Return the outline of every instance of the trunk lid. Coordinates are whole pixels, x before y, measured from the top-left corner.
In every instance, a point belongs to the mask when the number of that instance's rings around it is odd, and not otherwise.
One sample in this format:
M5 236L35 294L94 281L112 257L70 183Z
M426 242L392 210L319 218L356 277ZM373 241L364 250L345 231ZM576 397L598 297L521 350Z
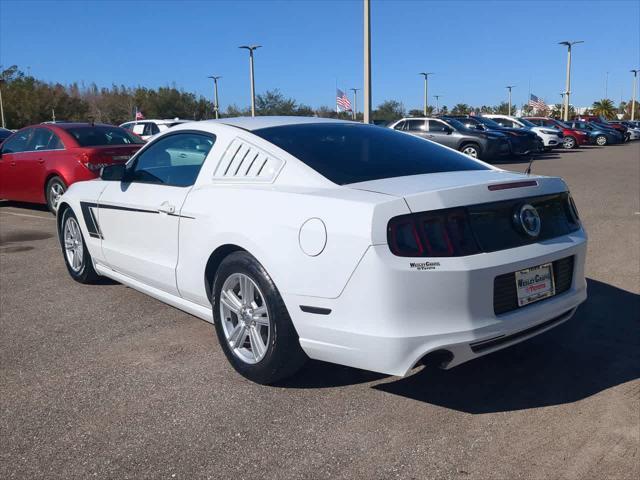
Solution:
M525 197L531 197L564 192L568 190L563 180L558 177L529 176L519 173L495 169L483 171L463 171L428 174L382 179L346 185L349 188L380 193L404 198L411 212L417 212L480 204Z

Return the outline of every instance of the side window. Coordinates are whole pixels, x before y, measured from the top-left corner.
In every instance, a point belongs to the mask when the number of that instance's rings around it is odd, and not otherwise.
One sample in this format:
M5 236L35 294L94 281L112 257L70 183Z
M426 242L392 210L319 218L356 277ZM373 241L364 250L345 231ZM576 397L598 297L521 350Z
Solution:
M397 130L406 130L406 121L402 121L400 122L394 126L394 129Z
M47 147L48 150L59 150L64 149L64 145L62 143L60 139L56 134L52 132L52 134L49 143Z
M27 146L27 150L31 151L35 151L48 150L48 146L51 140L52 134L50 130L42 128L36 128Z
M425 121L424 120L420 120L414 119L416 120L408 120L406 130L411 131L418 132L422 132L426 131Z
M129 131L133 131L133 126L136 124L132 123L126 123L121 126L121 127Z
M143 135L143 132L145 128L145 124L143 123L137 123L132 126L133 133L137 134L138 135Z
M151 122L148 122L144 124L144 129L142 135L147 136L151 136L156 134L159 133L159 129L156 124Z
M429 120L429 131L432 132L444 132L447 130L447 126L443 123L436 120Z
M183 187L193 185L204 162L215 141L215 136L187 132L163 137L154 142L137 157L126 180L133 182L150 183Z
M494 120L501 125L501 126L510 128L514 128L514 123L511 121L506 119L498 118Z
M34 130L33 128L29 128L20 131L16 133L8 139L2 144L2 150L3 154L16 153L27 151L29 142Z

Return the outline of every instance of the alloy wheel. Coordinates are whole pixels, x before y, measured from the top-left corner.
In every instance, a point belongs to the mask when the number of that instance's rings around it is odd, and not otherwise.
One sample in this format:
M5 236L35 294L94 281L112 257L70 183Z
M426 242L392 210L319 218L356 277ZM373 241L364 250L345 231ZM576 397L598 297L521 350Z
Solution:
M57 182L53 182L50 187L49 197L50 201L51 208L54 213L57 212L60 199L64 193L64 188L61 184Z
M257 284L247 275L240 273L234 273L225 280L220 293L220 316L223 329L228 346L235 356L247 364L256 364L263 359L267 351L271 336L271 328L266 300Z
M598 136L596 139L596 141L597 145L602 146L606 145L606 137L602 136Z
M84 247L79 225L74 217L68 217L65 223L63 234L65 253L68 264L73 271L77 273L82 269L84 252Z
M573 138L569 137L566 137L563 142L563 147L566 149L571 149L575 147L576 142Z
M478 157L478 153L476 148L471 146L468 146L464 148L462 152L467 155L472 156L470 157L476 158Z

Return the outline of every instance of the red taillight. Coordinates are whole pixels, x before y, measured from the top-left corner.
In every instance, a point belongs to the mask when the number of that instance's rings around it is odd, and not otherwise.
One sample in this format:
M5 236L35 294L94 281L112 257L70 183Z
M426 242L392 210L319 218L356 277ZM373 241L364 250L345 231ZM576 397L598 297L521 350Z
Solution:
M466 210L461 208L405 215L392 218L389 222L387 232L389 247L394 255L405 257L448 257L470 255L479 251L470 227Z
M102 167L112 164L111 159L102 155L92 152L91 153L85 152L80 153L76 154L76 159L84 166L89 170L95 173L98 173Z

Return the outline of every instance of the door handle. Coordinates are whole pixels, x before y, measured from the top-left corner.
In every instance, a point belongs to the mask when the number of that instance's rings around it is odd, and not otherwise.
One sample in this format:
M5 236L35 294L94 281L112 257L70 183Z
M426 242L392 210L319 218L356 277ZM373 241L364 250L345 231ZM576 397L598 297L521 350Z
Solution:
M183 153L181 153L177 156L180 158L187 158L187 154Z
M9 164L12 166L16 166L16 162L14 161L13 161Z
M38 158L38 163L43 164L45 160L41 158Z
M175 206L172 205L165 201L158 208L158 212L163 213L169 214L173 214L175 211Z

